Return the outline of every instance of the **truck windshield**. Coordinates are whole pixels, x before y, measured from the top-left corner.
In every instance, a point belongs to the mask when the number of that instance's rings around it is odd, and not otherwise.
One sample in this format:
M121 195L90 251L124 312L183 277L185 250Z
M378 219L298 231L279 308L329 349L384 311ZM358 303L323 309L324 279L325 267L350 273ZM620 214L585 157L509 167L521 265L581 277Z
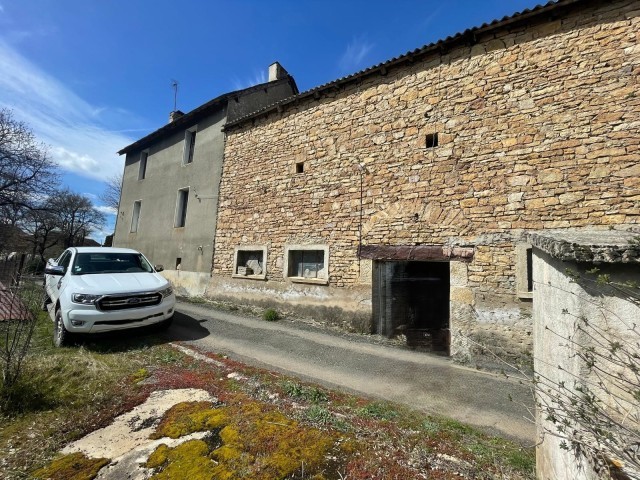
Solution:
M140 253L106 253L98 252L96 253L78 253L75 257L71 271L73 275L97 274L112 273L126 273L144 272L148 273L153 271L152 267Z

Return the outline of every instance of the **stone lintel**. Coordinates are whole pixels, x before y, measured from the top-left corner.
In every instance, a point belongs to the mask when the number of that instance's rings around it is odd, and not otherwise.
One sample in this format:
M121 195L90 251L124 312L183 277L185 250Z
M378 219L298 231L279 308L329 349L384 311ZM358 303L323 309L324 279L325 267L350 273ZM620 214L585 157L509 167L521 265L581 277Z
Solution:
M452 260L469 262L473 259L474 249L471 247L464 247L437 245L397 246L373 245L362 245L360 252L360 257L368 259L390 261L448 261Z
M615 230L568 230L551 230L535 232L530 232L528 236L530 242L533 246L562 261L597 263L640 263L640 233Z

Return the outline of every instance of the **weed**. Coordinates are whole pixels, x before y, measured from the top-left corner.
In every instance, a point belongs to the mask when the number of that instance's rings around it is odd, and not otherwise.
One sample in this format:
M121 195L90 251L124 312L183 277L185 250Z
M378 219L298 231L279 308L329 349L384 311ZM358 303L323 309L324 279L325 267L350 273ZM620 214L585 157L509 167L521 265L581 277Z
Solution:
M327 394L319 388L314 386L306 386L290 381L285 381L282 385L285 393L290 397L300 399L314 403L325 402L328 400Z
M363 416L377 419L386 421L391 420L397 417L398 415L397 411L388 404L381 402L372 402L363 407L358 410L358 414Z
M207 303L207 300L203 297L199 296L196 296L192 297L186 297L181 299L193 304L203 304Z
M332 423L333 417L331 413L327 408L321 407L317 405L313 405L304 412L304 418L310 422L316 424L327 425Z
M508 464L515 469L519 471L526 472L535 472L535 457L531 453L531 452L521 448L517 449L512 449L506 453L505 458Z
M266 321L277 321L280 317L279 313L276 310L272 309L268 309L263 312L263 319Z

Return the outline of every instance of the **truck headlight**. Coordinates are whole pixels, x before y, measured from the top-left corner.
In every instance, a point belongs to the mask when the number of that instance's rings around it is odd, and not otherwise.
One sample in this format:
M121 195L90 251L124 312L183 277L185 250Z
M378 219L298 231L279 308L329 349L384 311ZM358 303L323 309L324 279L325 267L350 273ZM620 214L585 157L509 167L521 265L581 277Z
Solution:
M164 298L165 298L173 294L173 290L172 286L170 286L164 289L159 292L162 296Z
M74 293L73 295L72 293L72 301L75 303L88 305L89 304L93 304L102 296L98 295L78 293Z

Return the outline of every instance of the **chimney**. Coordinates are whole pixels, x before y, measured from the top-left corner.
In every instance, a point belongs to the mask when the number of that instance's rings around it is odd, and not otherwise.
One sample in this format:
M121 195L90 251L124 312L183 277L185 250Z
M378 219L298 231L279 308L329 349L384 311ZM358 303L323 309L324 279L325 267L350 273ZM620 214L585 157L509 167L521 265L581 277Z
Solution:
M184 113L183 112L179 110L175 110L175 111L170 112L169 117L169 123L171 123L184 115Z
M287 71L277 61L269 66L269 70L268 81L271 82L285 78L289 75Z

